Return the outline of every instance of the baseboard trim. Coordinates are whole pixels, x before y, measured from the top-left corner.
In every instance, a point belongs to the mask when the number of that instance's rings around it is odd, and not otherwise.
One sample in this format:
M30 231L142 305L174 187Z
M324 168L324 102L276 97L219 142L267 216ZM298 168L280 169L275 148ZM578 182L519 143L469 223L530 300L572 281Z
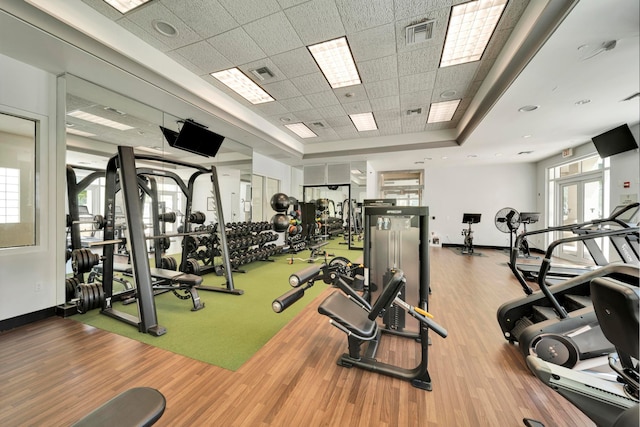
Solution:
M507 251L511 248L504 246L503 246L481 245L473 245L474 249L486 249L503 250L507 250ZM461 244L444 243L443 242L442 247L455 248L462 248L465 246Z
M48 308L7 319L0 321L0 332L3 332L9 330L51 317L56 316L56 309L57 308L53 307Z

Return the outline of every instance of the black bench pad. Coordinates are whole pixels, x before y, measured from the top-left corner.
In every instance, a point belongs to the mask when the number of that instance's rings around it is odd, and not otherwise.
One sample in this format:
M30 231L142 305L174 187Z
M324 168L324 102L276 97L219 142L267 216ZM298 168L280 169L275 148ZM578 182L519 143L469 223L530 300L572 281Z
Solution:
M339 292L334 292L323 301L318 308L318 312L328 317L337 323L343 326L351 332L363 338L374 339L376 332L376 322L369 319L368 316L369 313L361 307Z
M116 396L75 423L72 427L104 427L151 426L163 415L166 405L166 401L163 395L157 389L146 387L139 387L130 389Z

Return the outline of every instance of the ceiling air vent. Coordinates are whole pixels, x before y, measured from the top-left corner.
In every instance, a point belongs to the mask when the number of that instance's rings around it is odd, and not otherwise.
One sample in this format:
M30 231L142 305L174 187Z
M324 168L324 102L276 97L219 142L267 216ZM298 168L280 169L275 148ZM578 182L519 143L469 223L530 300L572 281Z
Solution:
M422 108L418 108L414 109L409 109L406 114L409 116L416 115L418 115L422 113Z
M406 41L407 45L423 42L432 38L433 34L433 28L435 20L426 21L411 25L406 28Z
M255 76L261 81L267 80L273 78L274 76L273 72L266 67L263 67L251 70L251 73Z
M321 122L315 122L311 124L315 127L323 128L326 126Z

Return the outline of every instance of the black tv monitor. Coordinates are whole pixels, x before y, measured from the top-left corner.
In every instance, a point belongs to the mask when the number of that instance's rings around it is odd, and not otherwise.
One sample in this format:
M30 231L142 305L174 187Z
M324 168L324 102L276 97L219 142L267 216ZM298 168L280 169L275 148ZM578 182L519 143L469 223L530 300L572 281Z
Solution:
M632 150L638 148L638 144L627 124L624 124L592 138L593 143L597 151L601 158L605 158L617 154Z
M521 212L520 215L520 222L522 223L526 223L530 224L538 222L540 214L537 212Z
M481 218L481 214L468 213L464 213L463 216L462 223L473 223L471 224L479 223Z
M189 120L185 120L180 131L176 137L175 132L161 127L167 141L171 147L177 148L207 157L215 157L224 139L224 136L214 133L203 126Z
M178 132L176 132L170 129L160 126L160 128L165 138L171 147L173 147L178 137Z

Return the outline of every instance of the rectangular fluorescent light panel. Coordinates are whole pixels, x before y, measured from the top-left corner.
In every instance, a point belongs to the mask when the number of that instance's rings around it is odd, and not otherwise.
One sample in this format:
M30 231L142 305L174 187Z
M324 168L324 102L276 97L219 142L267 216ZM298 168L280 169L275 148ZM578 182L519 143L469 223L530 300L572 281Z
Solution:
M103 0L107 3L116 9L121 13L124 14L143 4L151 0Z
M83 131L77 129L71 128L67 128L66 131L68 133L80 136L87 137L95 137L96 135L92 133Z
M461 100L457 99L458 100L454 100L436 103L432 103L430 107L427 123L433 123L450 121L455 113L456 110Z
M308 48L332 88L337 88L360 84L362 84L345 36L337 39L336 39L309 46Z
M359 132L365 131L376 130L378 129L373 113L369 112L367 113L353 114L349 115L354 125Z
M89 113L78 110L68 113L68 115L76 118L97 124L109 127L123 131L128 130L135 129L133 127L105 118Z
M302 138L308 138L317 137L317 134L310 130L307 126L302 123L294 123L296 124L291 124L285 125L289 130L293 132L297 135Z
M253 104L259 104L267 102L274 101L272 97L245 75L237 68L229 69L213 73L210 75L215 78L248 101Z
M507 0L477 0L455 6L452 9L442 57L440 67L455 65L480 60L506 5Z

